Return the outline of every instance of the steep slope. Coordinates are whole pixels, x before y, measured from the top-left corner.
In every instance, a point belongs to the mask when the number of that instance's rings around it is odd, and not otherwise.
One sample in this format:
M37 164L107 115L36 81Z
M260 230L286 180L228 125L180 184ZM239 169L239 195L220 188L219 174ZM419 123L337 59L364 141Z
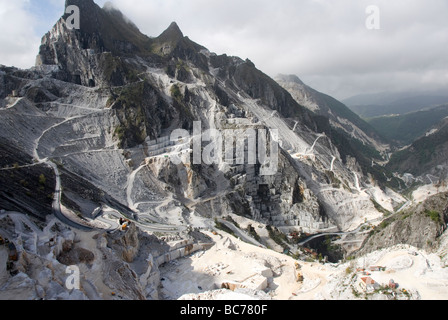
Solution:
M30 157L12 145L0 143L0 182L1 186L0 193L0 208L23 213L30 215L36 215L44 219L48 212L51 212L55 181L54 172L47 166L43 165L29 165L30 161Z
M359 164L364 175L372 175L377 182L383 187L386 186L394 188L399 188L400 182L393 175L390 171L383 166L390 148L388 141L370 125L354 113L342 103L335 99L325 94L321 93L306 85L296 75L278 75L276 81L284 87L294 98L299 103L303 105L317 115L329 120L329 122L320 126L338 149L344 164L348 156L356 159Z
M80 30L71 30L66 27L65 20L69 15L65 14L57 23L54 28L43 37L41 46L36 61L36 65L57 65L59 70L55 71L58 79L88 86L102 85L104 84L121 85L128 80L135 79L135 76L117 56L123 56L136 53L143 54L150 52L152 42L148 37L140 33L137 27L124 17L121 12L111 7L101 9L93 1L73 0L67 0L65 6L74 5L78 6L80 11Z
M446 229L446 224L448 220L448 193L441 193L427 199L426 201L405 210L385 220L376 228L370 234L362 248L357 254L362 255L384 248L392 247L399 244L407 244L422 249L433 251L439 247L440 238Z
M275 79L280 85L290 92L297 102L302 104L315 113L329 118L331 123L335 128L339 128L348 134L366 144L370 145L376 149L383 150L387 148L386 142L375 129L357 115L341 102L329 96L319 92L306 85L296 75L278 75Z
M448 117L448 105L442 105L428 110L424 110L400 115L394 115L377 117L367 120L374 128L380 132L391 141L393 141L397 144L402 146L410 144L427 133L443 119Z
M49 65L57 65L55 77L61 80L92 87L99 86L121 86L126 83L138 81L138 74L144 70L139 69L138 64L129 65L126 58L138 56L142 57L154 64L166 64L174 54L182 58L194 58L195 53L203 48L183 36L178 26L174 23L158 37L152 39L141 33L137 27L118 10L108 3L102 9L92 1L78 0L66 0L65 6L74 5L78 6L80 11L80 30L69 30L64 21L70 15L64 14L51 31L44 36L36 61L36 66ZM198 59L196 63L205 67L204 61Z
M415 141L409 146L400 151L394 153L387 165L389 169L402 173L410 173L417 176L427 174L431 174L441 178L446 178L446 174L448 142L448 120L444 119L437 127L426 135Z

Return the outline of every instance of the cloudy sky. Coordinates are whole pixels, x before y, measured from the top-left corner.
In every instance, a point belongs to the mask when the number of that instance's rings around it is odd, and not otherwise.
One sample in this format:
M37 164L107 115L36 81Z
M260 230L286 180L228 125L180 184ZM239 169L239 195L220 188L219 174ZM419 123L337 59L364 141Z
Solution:
M281 73L298 75L303 81L318 90L340 99L361 93L424 89L448 88L448 0L280 0L276 1L260 0L112 0L113 4L120 9L148 36L158 36L172 21L176 21L186 36L217 54L225 53L251 59L259 69L271 76ZM33 65L42 35L51 28L63 12L65 0L0 0L0 64L27 68ZM366 28L366 21L373 16L365 10L370 4L379 8L380 30ZM94 0L101 7L106 0Z

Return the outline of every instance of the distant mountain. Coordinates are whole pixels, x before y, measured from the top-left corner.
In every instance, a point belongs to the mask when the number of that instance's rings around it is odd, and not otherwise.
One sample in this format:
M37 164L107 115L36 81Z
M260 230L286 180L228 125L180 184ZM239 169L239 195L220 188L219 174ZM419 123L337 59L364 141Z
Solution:
M385 137L400 145L408 145L418 138L425 134L440 122L440 120L448 116L448 104L431 109L409 113L401 115L382 116L373 118L367 120L369 124Z
M419 111L443 104L448 103L448 90L440 90L432 92L420 92L416 91L393 93L383 93L358 95L344 100L343 101L349 108L363 118L369 118L387 115L405 114L411 112Z
M389 150L388 140L381 135L378 131L335 98L317 91L303 83L296 75L278 75L275 80L286 89L298 103L306 107L314 113L319 116L329 120L330 125L325 129L325 133L330 137L333 143L338 149L342 159L355 158L365 174L370 174L378 181L382 184L393 186L397 186L397 180L389 178L390 173L386 171L384 167L371 165L375 162L384 162L384 156Z
M387 166L391 170L402 173L409 173L418 176L430 173L439 177L442 176L442 177L446 176L446 168L448 165L448 119L444 119L434 130L421 138L418 139L406 148L393 154Z
M374 148L381 149L381 142L386 144L386 140L382 138L380 134L370 125L338 100L330 96L320 92L306 85L295 75L284 75L280 74L274 79L287 90L288 90L296 101L310 110L319 115L324 116L330 119L330 123L336 128L342 129L345 133L365 144L373 146Z

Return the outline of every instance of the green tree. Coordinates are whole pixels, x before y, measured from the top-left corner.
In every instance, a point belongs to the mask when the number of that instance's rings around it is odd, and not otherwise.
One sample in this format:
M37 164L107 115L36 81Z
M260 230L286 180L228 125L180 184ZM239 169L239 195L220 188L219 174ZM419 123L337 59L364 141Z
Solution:
M39 177L39 184L44 185L46 184L46 178L44 174L41 174Z

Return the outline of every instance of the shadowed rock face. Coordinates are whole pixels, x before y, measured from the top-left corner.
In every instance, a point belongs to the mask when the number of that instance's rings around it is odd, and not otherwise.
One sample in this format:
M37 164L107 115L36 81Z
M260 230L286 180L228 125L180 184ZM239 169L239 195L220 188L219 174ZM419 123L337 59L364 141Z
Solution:
M36 216L44 220L47 214L51 213L52 207L52 203L55 181L54 172L45 165L25 166L30 163L31 158L25 152L18 150L15 146L5 144L0 141L0 168L11 168L9 169L0 171L0 208L4 210L19 212Z
M77 36L80 42L82 49L92 49L100 52L109 51L116 55L128 53L136 53L147 50L151 42L149 38L141 33L137 27L118 10L110 5L101 8L90 0L66 0L66 8L71 5L75 5L79 8L80 18L80 30L72 30ZM66 12L61 19L65 21L71 14Z
M204 70L208 70L207 61L197 54L203 47L193 42L183 35L175 21L159 37L151 39L140 32L138 28L118 10L110 5L101 8L90 0L66 0L66 7L73 4L79 8L80 20L80 28L69 30L65 22L71 13L65 13L49 33L44 35L36 61L36 65L59 65L59 71L56 78L66 81L91 87L104 85L121 86L136 79L135 66L129 66L123 58L139 56L153 63L166 63L174 56L184 59L191 59Z
M124 63L116 57L132 54L147 54L151 47L151 40L140 32L137 27L124 17L120 11L110 8L101 9L92 0L71 0L66 2L66 6L75 5L79 7L80 29L68 29L65 22L70 14L64 14L49 33L44 35L36 62L37 65L59 65L58 79L86 86L91 86L108 84L113 85L122 85L128 80L129 72Z

